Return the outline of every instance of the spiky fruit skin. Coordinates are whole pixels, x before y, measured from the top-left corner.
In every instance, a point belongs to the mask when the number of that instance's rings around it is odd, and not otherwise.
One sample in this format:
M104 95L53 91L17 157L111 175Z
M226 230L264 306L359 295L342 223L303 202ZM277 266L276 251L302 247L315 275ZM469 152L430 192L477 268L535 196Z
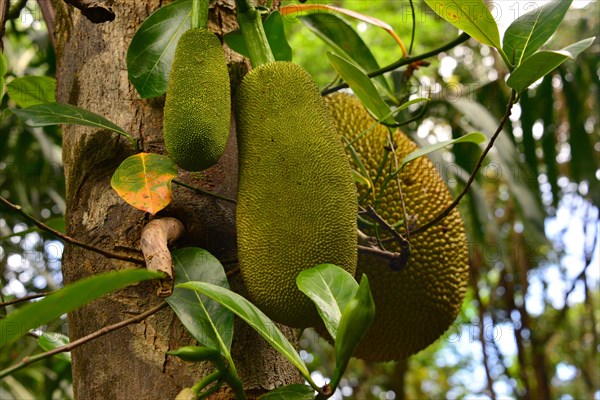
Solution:
M224 152L229 136L231 102L228 69L221 43L214 33L204 29L193 29L185 32L178 41L168 84L164 112L163 126L165 146L170 157L182 168L189 171L199 171L210 167L215 164Z
M316 85L308 73L298 65L287 62L275 62L259 66L245 76L237 94L235 113L239 152L239 183L237 207L237 225L239 266L251 300L264 312L275 321L294 327L305 327L317 325L319 320L314 304L296 287L296 277L301 271L323 263L334 263L354 275L357 259L357 198L351 170L338 134Z
M459 312L467 287L469 270L467 240L462 220L456 208L452 213L435 226L422 233L410 236L411 251L409 260L403 270L393 271L386 260L365 254L359 254L357 280L364 272L369 278L377 310L373 325L359 346L355 355L366 360L375 361L385 361L402 359L423 349L439 338L451 325ZM452 202L452 198L444 182L431 162L424 156L406 166L400 176L406 211L411 224L421 225L429 221ZM361 203L374 205L377 212L392 225L404 218L396 178L384 186L382 178L374 179L383 160L384 148L388 146L389 129L379 125L355 142L354 147L374 182L374 195L381 200L375 203L371 198L362 199L366 192L366 187L359 187L358 191ZM349 94L341 93L326 98L329 109L337 124L337 131L351 140L375 123L357 98ZM418 146L399 130L394 133L397 156L400 161ZM395 170L391 154L385 162L383 177ZM372 228L362 228L367 234L374 235ZM397 230L402 234L406 234L403 223ZM400 251L399 245L394 245L389 250Z

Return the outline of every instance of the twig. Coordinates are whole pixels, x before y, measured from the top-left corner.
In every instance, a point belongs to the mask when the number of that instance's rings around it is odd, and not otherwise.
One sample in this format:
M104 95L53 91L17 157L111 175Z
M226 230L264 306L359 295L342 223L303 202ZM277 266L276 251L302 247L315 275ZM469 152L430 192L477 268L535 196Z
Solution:
M390 266L393 270L398 271L405 267L410 255L410 243L387 222L376 211L372 206L368 205L366 209L364 207L360 206L361 211L366 213L371 218L389 232L391 233L395 240L399 245L401 249L401 253L393 253L383 250L385 252L376 255L383 256L390 259ZM397 258L390 256L395 254L399 254Z
M137 316L103 328L95 332L74 341L66 345L59 347L47 352L30 357L26 357L16 364L0 372L0 379L1 379L8 375L33 363L60 353L68 352L92 340L129 325L140 322L143 320L156 313L167 306L167 302L164 302L159 305L148 310L138 315Z
M475 167L462 191L447 208L430 221L410 231L411 234L415 234L423 232L435 225L448 215L458 205L462 199L468 192L485 158L493 146L495 141L501 132L504 126L510 117L517 93L513 90L506 108L506 112L500 123L500 124L490 140L487 146L479 158Z
M407 238L405 241L408 248L410 251L410 231L408 223L408 215L406 209L401 183L400 174L396 174L396 181L400 198L401 205L403 213L404 222L404 226ZM393 136L389 135L388 138L390 146L390 150L393 156L394 163L394 167L395 171L399 171L399 166L398 159L395 147L393 141Z
M438 48L414 57L403 58L393 63L378 70L373 71L367 74L371 78L375 77L394 70L406 65L408 65L437 55L443 52L451 49L466 41L471 37L467 34L463 33L454 40ZM349 87L347 83L346 83L327 89L321 92L322 96L330 94Z
M569 289L565 293L563 302L564 304L556 317L553 322L553 326L557 326L562 323L566 317L568 312L570 308L568 301L568 299L575 289L576 289L579 282L586 279L586 276L588 269L591 265L591 263L587 263L580 272L573 280ZM542 338L541 343L548 343L550 339L556 335L557 331L551 331Z
M395 253L375 247L366 246L358 245L358 252L361 253L374 255L374 256L388 260L394 263L399 263L399 261L402 257L402 253Z
M26 296L8 301L2 302L0 303L0 307L5 307L23 302L47 296L49 293L47 292L43 292L45 293L39 293Z
M70 237L50 227L23 211L21 206L13 204L0 195L0 202L6 205L10 209L17 213L41 229L52 234L65 242L97 253L109 258L130 262L140 265L144 265L145 263L143 259L134 257L126 256L107 251L85 243Z
M229 277L231 277L236 275L241 272L239 266L238 266L226 272L226 276Z
M207 191L197 187L192 186L177 180L172 180L173 183L194 191L201 194L209 196L235 204L237 203L236 200L227 197L211 192Z

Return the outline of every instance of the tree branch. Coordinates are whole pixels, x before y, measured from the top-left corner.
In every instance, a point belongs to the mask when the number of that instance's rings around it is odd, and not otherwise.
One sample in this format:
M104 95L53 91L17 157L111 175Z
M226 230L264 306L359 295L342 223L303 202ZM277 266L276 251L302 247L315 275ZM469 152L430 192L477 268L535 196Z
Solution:
M9 20L16 19L20 17L20 14L23 9L27 4L27 0L18 0L12 4L8 12L7 20ZM9 1L6 2L10 2L10 0Z
M358 253L369 254L389 261L391 265L393 265L392 269L397 270L403 266L402 261L403 257L402 253L395 253L375 247L366 246L358 245Z
M368 205L366 209L360 205L361 212L365 213L372 219L379 224L393 236L395 241L399 244L401 251L400 253L395 253L369 246L359 246L359 251L365 253L369 253L382 258L388 259L390 262L390 266L394 271L398 271L404 268L410 256L410 243L380 216L372 206Z
M56 15L55 10L51 1L52 0L37 0L42 13L42 15L46 24L50 41L52 46L56 51L55 23Z
M45 292L43 293L39 293L26 296L8 301L7 301L0 303L0 307L5 307L23 302L24 302L47 296L47 295L51 293Z
M493 146L495 141L503 129L511 114L516 97L516 93L513 89L511 93L510 99L507 105L506 112L500 123L500 124L490 140L487 146L479 158L475 167L462 191L447 208L430 221L425 224L410 231L411 234L415 234L423 232L435 225L448 215L459 204L462 199L468 192L485 158Z
M95 252L109 258L134 263L140 265L144 265L145 261L142 259L134 257L122 255L98 248L70 237L52 228L26 213L22 209L22 207L11 203L4 197L0 196L0 202L7 206L8 208L17 213L35 225L42 230L50 233L59 238L65 242L84 249Z
M393 63L378 70L373 71L367 74L371 78L375 77L394 70L406 65L408 65L437 55L443 52L451 49L468 40L470 37L467 33L463 33L454 40L440 47L433 50L414 57L403 58ZM330 94L349 87L347 83L346 83L327 89L321 92L322 96Z
M176 180L172 180L172 182L178 185L194 191L200 194L206 195L235 204L237 203L236 200L227 197L211 192L205 190L197 187L192 186L180 181Z
M8 18L9 9L10 5L10 1L8 0L0 0L0 51L3 51L3 43L2 39L4 35L5 31L5 25Z
M87 19L93 23L101 23L113 21L115 18L115 14L110 7L111 6L106 5L107 1L105 0L63 0L68 4L78 9Z
M45 359L57 354L70 351L90 341L114 331L129 325L140 322L143 320L156 313L167 306L167 302L164 302L159 305L148 310L134 317L109 326L107 326L95 332L70 343L47 352L30 357L26 357L16 364L0 372L0 380L14 372L40 360Z
M157 295L160 297L167 297L171 295L173 291L174 280L173 263L171 255L168 246L182 236L185 231L184 225L179 220L169 217L157 219L151 221L143 228L141 236L140 244L148 270L164 272L168 277L161 279Z

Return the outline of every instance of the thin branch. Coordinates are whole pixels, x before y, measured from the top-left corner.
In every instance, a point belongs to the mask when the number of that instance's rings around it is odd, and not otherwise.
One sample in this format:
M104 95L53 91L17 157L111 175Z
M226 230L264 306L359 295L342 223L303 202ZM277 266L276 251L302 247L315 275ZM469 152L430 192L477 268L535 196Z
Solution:
M456 208L462 199L468 192L485 158L493 146L495 141L502 131L512 112L512 108L515 102L516 96L514 89L511 93L510 99L507 105L506 112L500 123L500 124L490 140L487 146L479 158L475 167L462 191L447 208L430 221L410 231L411 234L415 234L423 232L440 222L444 218L450 214L454 208Z
M553 322L553 326L559 326L559 324L562 324L566 317L570 308L568 301L568 299L575 289L580 281L585 281L588 268L591 266L591 263L587 263L580 272L573 280L570 287L566 292L564 296L563 305L558 314L555 318ZM558 332L554 331L550 331L542 338L541 342L545 343L549 342L552 337Z
M209 196L235 204L237 203L236 200L227 197L211 192L205 190L197 187L192 186L177 180L173 180L172 182L176 184L201 194Z
M26 296L8 301L2 302L0 303L0 307L5 307L23 302L24 302L47 296L50 292L46 292L42 293L39 293Z
M400 200L403 213L404 225L405 230L407 238L405 242L406 247L410 250L410 233L408 217L408 212L407 214L404 198L400 176L400 174L396 174L395 178L397 183ZM390 134L388 137L391 152L393 156L394 164L394 170L397 171L400 169L399 166L397 154L393 141L393 136Z
M395 253L375 247L366 246L358 245L358 253L368 254L390 261L390 263L399 264L402 257L402 253Z
M26 357L16 364L0 372L0 379L5 377L20 369L21 369L33 363L60 353L69 352L78 347L97 338L124 327L136 323L140 322L145 319L156 313L167 306L167 302L164 302L159 305L148 310L134 317L106 327L74 341L66 345L59 347L47 352L30 357Z
M394 70L406 65L408 65L432 57L449 50L468 40L471 37L467 34L463 33L454 40L440 47L433 50L414 57L403 58L393 63L378 70L373 71L367 74L371 78L375 77ZM321 92L322 96L330 94L349 87L347 83L346 83L327 89Z
M379 252L375 252L372 250L367 250L370 252L378 256L390 259L390 266L393 270L398 271L405 267L410 255L410 243L387 222L376 211L370 204L366 209L361 206L360 210L368 215L372 219L380 225L391 234L399 245L401 249L401 253L394 253L383 250ZM367 252L366 248L371 248L367 246L359 246L362 252Z
M85 243L70 237L48 226L22 210L22 207L11 203L4 197L0 196L0 202L7 206L8 208L17 213L35 225L42 230L50 233L59 238L65 242L84 249L98 253L108 258L120 260L142 265L146 264L143 259L114 253Z

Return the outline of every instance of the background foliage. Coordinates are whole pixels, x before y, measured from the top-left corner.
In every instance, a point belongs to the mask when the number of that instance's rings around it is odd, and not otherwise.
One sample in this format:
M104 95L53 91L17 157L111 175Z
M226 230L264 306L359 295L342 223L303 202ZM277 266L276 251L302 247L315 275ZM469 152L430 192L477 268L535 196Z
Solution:
M493 153L488 158L461 210L468 225L472 272L471 287L459 319L442 339L405 363L369 364L354 359L336 397L397 399L444 398L496 398L502 396L525 398L600 398L599 341L598 207L600 202L600 175L599 96L600 47L597 42L574 62L568 62L533 87L522 98ZM487 47L471 41L429 60L432 64L408 75L406 68L385 76L400 96L433 97L425 117L402 128L422 145L447 140L475 130L489 133L497 124L510 94L502 81L507 74L496 54ZM57 128L29 128L9 113L3 113L0 123L0 194L23 207L26 212L60 229L64 210L64 181L60 156L61 134ZM0 207L0 302L61 287L60 260L63 245ZM39 10L34 2L22 2L26 7L10 16L4 41L4 54L8 64L6 82L25 75L54 76L54 56ZM70 396L69 359L56 357L33 365L0 381L0 398L64 398ZM308 69L323 88L337 77L325 57L326 46L296 17L283 17L294 60ZM342 1L335 4L378 18L392 25L405 43L411 44L411 22L409 1ZM458 194L481 152L474 146L457 146L449 151L434 153L431 158L451 189ZM550 45L560 48L598 31L599 5L594 0L582 8L572 8ZM424 8L423 2L415 2L418 23L411 55L425 52L456 36L456 30ZM380 29L350 20L382 66L402 57L398 44ZM332 375L321 365L331 365L332 350L311 331L304 333L301 354L310 365L315 381ZM0 351L0 370L27 356L42 351L32 336ZM496 13L501 26L524 11L524 2L516 2ZM44 330L66 333L65 320L57 320ZM2 111L16 105L6 96L2 96Z

